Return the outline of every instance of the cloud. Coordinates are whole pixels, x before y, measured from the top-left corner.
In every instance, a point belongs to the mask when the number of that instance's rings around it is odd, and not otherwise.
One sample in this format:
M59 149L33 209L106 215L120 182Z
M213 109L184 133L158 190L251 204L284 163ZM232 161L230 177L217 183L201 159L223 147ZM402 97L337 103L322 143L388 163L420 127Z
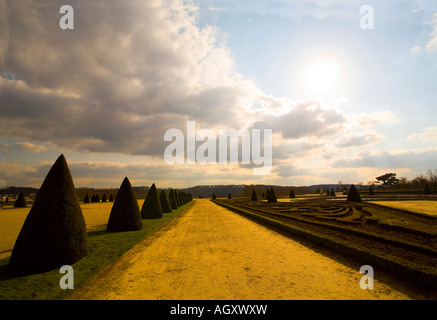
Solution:
M59 27L59 2L47 1L42 4L36 0L10 1L0 0L1 13L0 60L0 74L9 76L0 78L0 113L0 135L7 138L20 138L32 141L52 142L56 147L74 151L113 152L146 155L162 155L164 146L162 140L166 129L182 127L189 118L206 126L223 125L236 127L245 126L248 119L240 116L251 102L255 88L252 82L236 72L231 54L215 28L208 26L201 28L196 25L196 8L188 2L155 0L151 1L130 0L122 2L114 1L75 1L75 30L62 31Z
M432 16L431 20L428 22L427 22L433 29L429 36L431 38L425 46L425 49L430 52L436 52L437 50L437 13L434 13Z
M0 152L5 153L9 151L9 150L28 151L37 153L48 150L48 148L42 145L38 145L27 142L17 142L12 144L4 143L0 143Z
M277 115L266 115L263 121L258 122L256 126L267 128L274 128L274 133L280 133L284 139L299 139L303 137L311 137L319 138L327 136L331 136L340 132L346 122L346 116L340 111L333 108L323 108L321 101L301 100L293 103L289 108L288 112Z
M419 173L435 167L435 160L437 156L437 148L429 148L427 149L423 149L403 151L393 152L395 151L382 151L369 154L368 152L364 153L353 159L342 159L333 162L332 166L335 168L353 168L368 167L393 169L400 168L408 168L412 170L417 170Z
M419 45L416 45L412 47L411 46L410 51L415 54L419 54L420 53L422 49Z
M334 145L339 148L361 147L366 146L380 142L383 138L383 135L375 133L369 133L367 134L353 134L349 136L345 136L341 137L337 143Z
M437 141L437 127L435 126L431 126L433 127L427 127L423 129L421 133L414 133L407 137L407 140L414 141L418 140L421 141Z

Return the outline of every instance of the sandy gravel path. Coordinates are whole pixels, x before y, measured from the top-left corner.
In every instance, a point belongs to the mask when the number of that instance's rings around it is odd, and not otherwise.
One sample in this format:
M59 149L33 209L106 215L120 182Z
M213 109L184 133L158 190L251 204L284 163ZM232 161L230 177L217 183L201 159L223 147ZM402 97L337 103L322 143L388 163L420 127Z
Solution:
M375 271L374 290L361 290L359 283L363 274L359 273L360 264L345 260L331 251L319 248L317 252L295 241L268 229L215 204L208 200L196 200L196 204L163 228L156 232L122 256L117 262L106 268L84 287L74 291L70 299L163 299L167 300L216 299L272 299L276 300L289 299L395 299L426 298L414 295L388 276L384 276Z

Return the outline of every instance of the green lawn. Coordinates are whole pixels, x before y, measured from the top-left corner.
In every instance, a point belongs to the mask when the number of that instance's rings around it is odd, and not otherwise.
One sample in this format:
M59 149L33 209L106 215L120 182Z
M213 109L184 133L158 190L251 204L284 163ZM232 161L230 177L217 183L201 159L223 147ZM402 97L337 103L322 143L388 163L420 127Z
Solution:
M143 220L143 229L140 231L122 232L112 233L106 231L106 225L88 232L88 255L79 261L72 265L74 272L74 287L77 289L85 283L93 276L106 266L116 260L123 254L149 235L186 209L195 202L193 201L176 209L171 213L165 213L161 219ZM0 299L11 300L27 300L31 299L42 300L56 300L65 298L71 290L65 290L61 289L59 283L62 276L58 269L49 272L21 277L14 275L9 268L9 257L0 260Z

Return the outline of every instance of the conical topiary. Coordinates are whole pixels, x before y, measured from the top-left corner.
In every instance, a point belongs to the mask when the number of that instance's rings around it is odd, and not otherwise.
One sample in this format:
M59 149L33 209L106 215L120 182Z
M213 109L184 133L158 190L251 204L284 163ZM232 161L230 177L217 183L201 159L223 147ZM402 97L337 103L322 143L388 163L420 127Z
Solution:
M361 198L359 193L355 186L352 184L349 190L347 197L347 201L354 202L361 202Z
M336 197L336 194L333 187L331 190L331 194L330 195L334 197Z
M292 189L289 194L289 197L292 198L296 198L294 190Z
M369 195L374 195L374 191L371 185L369 188Z
M100 202L100 198L98 194L96 194L95 197L95 202L98 202L96 203Z
M64 156L62 154L56 161L47 175L39 191L36 199L24 223L15 243L10 259L10 266L17 271L28 273L34 273L43 272L58 268L64 265L71 265L87 255L87 231L85 222L70 172Z
M253 190L251 198L251 201L257 201L257 196L255 190Z
M110 194L109 201L110 202L114 202L114 199L112 194Z
M172 211L171 205L169 201L166 193L165 190L162 190L159 197L163 213L171 213Z
M230 193L228 195L228 199L231 199L232 197Z
M83 201L83 203L90 203L90 201L88 193L87 193Z
M212 196L213 201L215 198L216 200L216 196L215 191Z
M20 193L16 200L14 204L14 207L19 208L27 207L27 206L24 195L21 191Z
M181 205L179 197L178 195L178 191L176 190L174 190L174 196L176 203L177 207L180 207L182 204Z
M142 207L141 212L141 217L144 219L157 219L162 218L163 211L161 205L155 184L153 183L147 195Z
M107 202L106 194L103 194L101 202L104 203L102 202Z
M177 209L178 207L177 202L174 191L173 190L172 188L169 193L169 196L168 196L170 204L171 204L171 208L173 209Z
M265 196L265 199L268 200L270 196L269 195L270 192L268 188L267 188Z
M182 197L182 192L180 191L178 192L177 193L178 201L181 207L184 203Z
M267 199L269 203L270 202L277 202L276 194L275 193L273 188L271 186L271 189L269 191L269 198Z
M112 207L108 221L107 227L107 231L115 232L128 231L134 231L141 230L143 225L142 222L141 215L138 203L135 197L134 191L128 178L125 177L116 196L115 201Z

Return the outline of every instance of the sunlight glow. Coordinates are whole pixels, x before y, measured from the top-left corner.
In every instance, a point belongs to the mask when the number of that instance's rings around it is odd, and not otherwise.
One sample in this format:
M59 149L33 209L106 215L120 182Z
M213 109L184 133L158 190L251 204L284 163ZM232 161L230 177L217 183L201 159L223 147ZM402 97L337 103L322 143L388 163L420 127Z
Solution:
M304 82L308 90L314 93L326 93L336 88L338 81L338 70L335 64L325 61L319 61L314 63L306 70Z

